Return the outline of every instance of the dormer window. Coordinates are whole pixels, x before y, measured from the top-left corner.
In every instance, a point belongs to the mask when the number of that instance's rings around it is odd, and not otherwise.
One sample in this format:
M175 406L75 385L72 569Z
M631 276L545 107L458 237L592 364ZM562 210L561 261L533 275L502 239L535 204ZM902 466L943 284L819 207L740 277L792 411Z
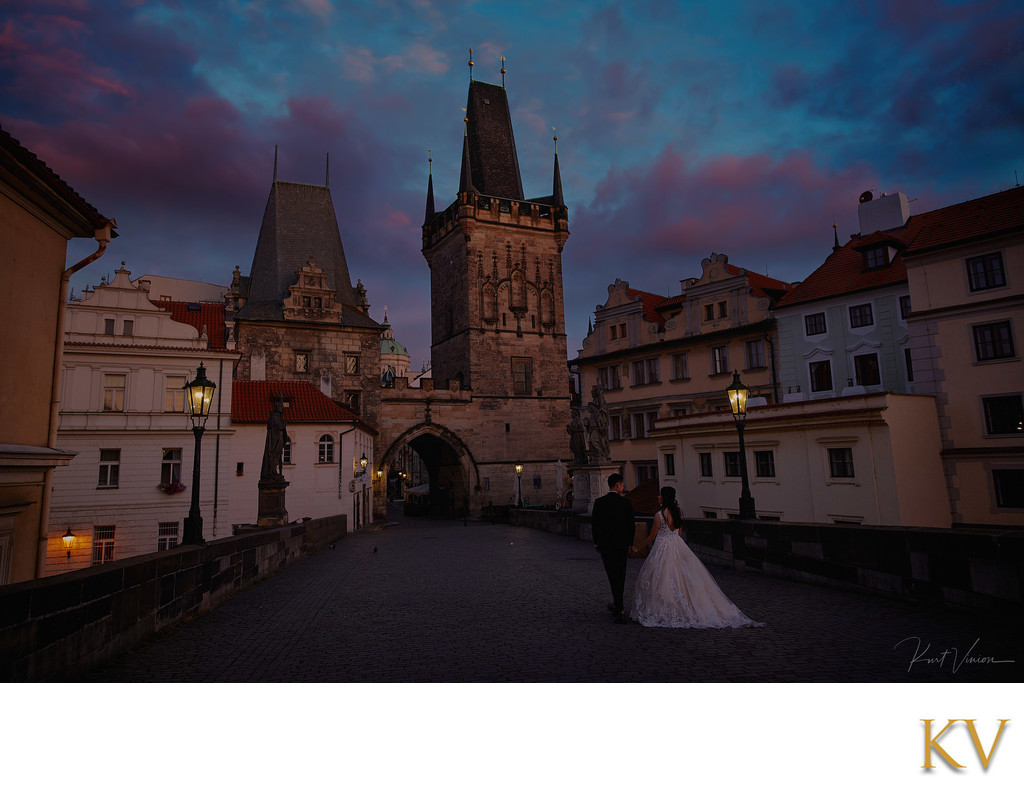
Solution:
M885 267L889 265L887 248L883 245L869 248L864 251L868 269L877 269Z

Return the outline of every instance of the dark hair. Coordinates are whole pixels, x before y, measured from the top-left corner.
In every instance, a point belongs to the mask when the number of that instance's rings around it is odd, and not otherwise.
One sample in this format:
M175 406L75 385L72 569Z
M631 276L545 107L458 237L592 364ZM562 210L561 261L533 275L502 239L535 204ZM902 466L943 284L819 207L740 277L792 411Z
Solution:
M624 482L624 478L622 474L618 473L612 473L607 480L609 489L614 488L618 483Z
M660 492L662 500L662 506L669 511L675 528L681 527L682 515L681 510L676 500L676 493L673 487L666 486L661 488Z

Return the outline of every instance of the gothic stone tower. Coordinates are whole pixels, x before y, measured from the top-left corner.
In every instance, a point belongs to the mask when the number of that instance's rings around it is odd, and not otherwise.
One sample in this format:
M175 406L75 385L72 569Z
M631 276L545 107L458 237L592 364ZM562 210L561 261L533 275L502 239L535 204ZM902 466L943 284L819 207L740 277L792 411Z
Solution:
M562 279L561 252L569 234L556 153L551 196L529 199L524 196L505 87L470 80L460 183L457 199L443 212L435 213L431 176L429 183L421 249L431 270L432 368L436 386L469 389L481 424L473 453L483 466L525 462L523 494L528 499L529 481L543 470L550 481L555 462L569 458L567 429L570 413Z

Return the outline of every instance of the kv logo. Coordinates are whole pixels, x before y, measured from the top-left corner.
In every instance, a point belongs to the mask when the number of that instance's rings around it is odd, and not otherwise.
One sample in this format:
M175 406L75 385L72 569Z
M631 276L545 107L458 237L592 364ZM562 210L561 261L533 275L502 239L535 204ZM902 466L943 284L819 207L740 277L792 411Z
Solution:
M924 765L920 768L933 769L931 753L933 749L952 767L962 769L966 767L955 760L939 743L940 738L954 725L960 722L966 724L977 755L986 771L992 758L1004 727L1010 719L999 719L999 726L987 755L975 727L975 719L949 719L945 727L933 737L932 732L932 725L933 719L921 719L925 726L925 746Z

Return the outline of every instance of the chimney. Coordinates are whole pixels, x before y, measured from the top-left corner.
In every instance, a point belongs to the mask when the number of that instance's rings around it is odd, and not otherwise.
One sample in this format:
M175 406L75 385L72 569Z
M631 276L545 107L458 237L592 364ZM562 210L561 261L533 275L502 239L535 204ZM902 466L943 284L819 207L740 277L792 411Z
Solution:
M910 216L908 199L902 192L891 195L882 194L878 199L874 199L870 191L866 191L861 195L858 210L861 235L867 235L876 231L886 231L905 226Z

